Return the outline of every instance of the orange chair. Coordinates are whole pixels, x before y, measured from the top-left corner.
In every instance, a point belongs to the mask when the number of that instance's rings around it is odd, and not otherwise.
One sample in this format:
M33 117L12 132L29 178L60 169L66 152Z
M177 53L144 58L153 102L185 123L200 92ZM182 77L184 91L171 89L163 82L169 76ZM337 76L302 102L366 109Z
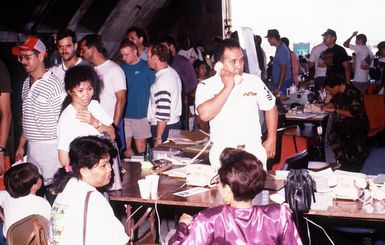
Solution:
M298 136L299 132L298 133L299 129L297 127L293 128L290 128L284 131L282 135L282 139L280 157L278 163L274 164L271 169L274 170L278 170L282 169L287 159L295 155L300 152L302 152L307 149L307 141L306 137L300 136Z
M369 121L370 126L368 134L368 138L376 135L385 129L385 106L384 97L380 95L364 95L364 98L365 108Z
M5 156L4 169L4 171L8 170L10 167L10 158L9 156ZM5 189L4 182L4 172L0 177L0 190L4 190Z

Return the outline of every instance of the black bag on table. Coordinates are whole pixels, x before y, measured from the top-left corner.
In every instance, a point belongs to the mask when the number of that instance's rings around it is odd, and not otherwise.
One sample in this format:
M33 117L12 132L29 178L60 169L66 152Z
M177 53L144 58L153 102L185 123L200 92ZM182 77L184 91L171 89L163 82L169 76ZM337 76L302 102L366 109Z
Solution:
M305 213L309 211L311 206L312 200L315 202L315 197L314 193L316 190L316 184L306 169L291 169L289 173L287 178L287 182L285 188L285 198L291 209L295 214L301 213Z

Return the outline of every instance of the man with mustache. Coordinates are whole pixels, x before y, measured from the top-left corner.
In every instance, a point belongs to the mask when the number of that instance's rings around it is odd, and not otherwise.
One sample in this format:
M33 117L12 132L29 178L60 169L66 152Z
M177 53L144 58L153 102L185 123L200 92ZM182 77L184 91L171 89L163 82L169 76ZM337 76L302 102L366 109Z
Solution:
M61 108L61 104L65 94L63 86L59 79L45 68L44 59L47 55L46 47L41 40L31 35L22 45L17 46L12 49L12 53L16 56L24 68L28 75L23 84L22 91L22 131L15 157L16 161L23 159L25 152L25 144L28 142L27 161L36 165L40 170L43 176L44 184L49 184L52 180L55 173L60 166L57 151L57 122Z
M78 47L76 33L71 30L67 29L63 30L57 32L56 37L56 43L58 51L61 57L62 62L50 68L50 70L53 74L59 78L62 83L64 88L64 77L67 70L72 67L81 64L89 64L77 56L76 52Z

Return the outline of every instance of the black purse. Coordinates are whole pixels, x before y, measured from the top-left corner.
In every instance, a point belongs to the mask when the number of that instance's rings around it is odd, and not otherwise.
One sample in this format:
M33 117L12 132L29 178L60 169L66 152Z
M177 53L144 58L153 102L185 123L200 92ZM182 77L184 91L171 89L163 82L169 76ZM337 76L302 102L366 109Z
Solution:
M315 197L314 193L316 190L316 184L315 182L306 169L291 169L289 173L287 178L287 182L285 188L285 198L291 209L295 214L304 213L308 212L311 206L312 198L315 203Z

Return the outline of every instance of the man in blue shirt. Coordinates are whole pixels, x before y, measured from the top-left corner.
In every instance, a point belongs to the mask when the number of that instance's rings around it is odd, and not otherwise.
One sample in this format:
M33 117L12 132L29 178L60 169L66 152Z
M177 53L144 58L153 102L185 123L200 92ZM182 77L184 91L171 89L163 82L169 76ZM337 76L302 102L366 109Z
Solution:
M277 29L269 29L266 37L270 45L276 47L276 51L273 62L273 75L272 73L274 88L273 92L276 96L280 94L286 95L286 89L291 86L293 82L292 75L292 69L291 64L290 53L288 48L285 44L280 41L280 35Z
M150 92L150 88L155 79L155 72L149 69L147 62L138 57L138 49L134 42L133 42L128 39L124 39L121 43L120 48L120 53L124 62L121 65L126 77L127 89L127 101L124 118L124 123L126 143L126 150L124 153L126 157L136 155L131 147L132 138L134 138L136 149L138 153L142 153L145 151L146 143L146 139L151 137L150 125L147 119L147 112Z

